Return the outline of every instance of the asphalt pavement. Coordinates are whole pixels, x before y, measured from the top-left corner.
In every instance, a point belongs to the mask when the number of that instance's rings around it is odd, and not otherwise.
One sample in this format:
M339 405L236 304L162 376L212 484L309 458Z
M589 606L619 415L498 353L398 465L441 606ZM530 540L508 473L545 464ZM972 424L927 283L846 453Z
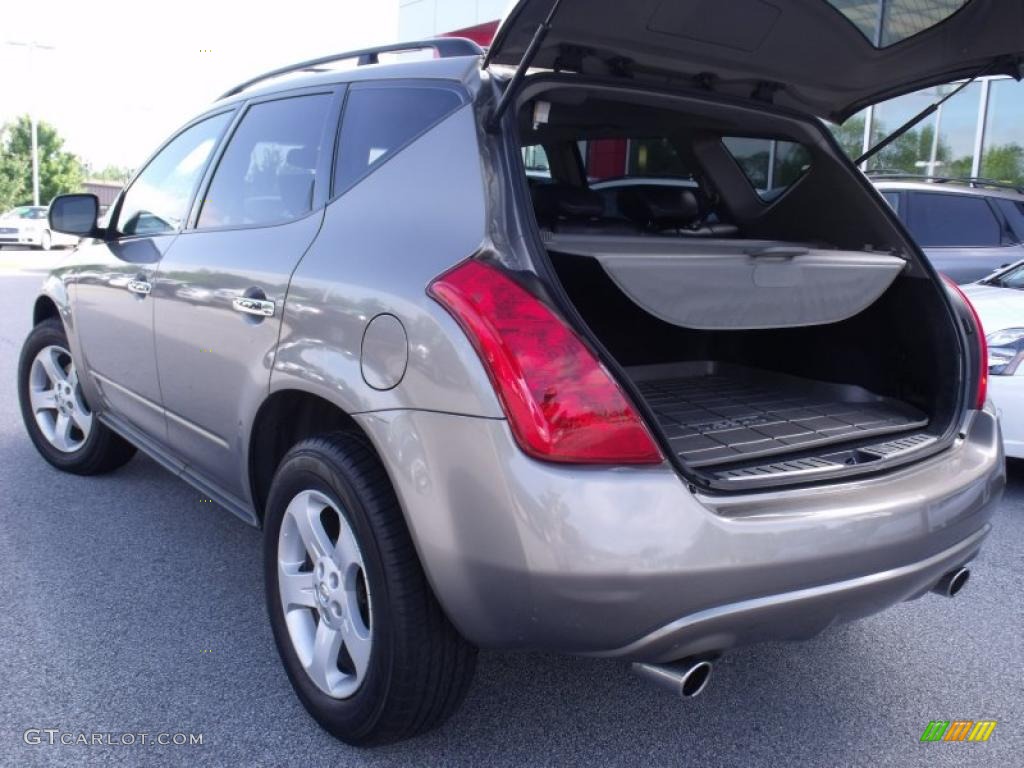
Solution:
M1022 766L1024 757L1024 465L1012 465L1010 486L994 522L994 530L961 597L951 600L931 595L853 624L838 626L803 644L769 644L736 650L719 661L706 693L684 703L632 676L624 663L532 653L482 653L475 682L462 710L441 730L407 743L374 750L354 750L323 733L297 703L277 657L263 604L260 558L261 536L141 455L108 477L83 478L58 473L37 455L23 431L15 395L16 360L41 275L12 271L44 260L21 259L0 251L0 766L67 765L310 766L738 766ZM49 744L45 728L76 734L202 734L201 746ZM920 743L930 720L998 720L988 743ZM39 744L24 743L28 729L39 729Z

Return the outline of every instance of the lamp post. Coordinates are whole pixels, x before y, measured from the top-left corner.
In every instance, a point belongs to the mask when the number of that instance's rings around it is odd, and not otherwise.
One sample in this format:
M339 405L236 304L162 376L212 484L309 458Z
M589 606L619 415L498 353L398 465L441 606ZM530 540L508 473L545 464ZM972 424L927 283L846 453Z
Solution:
M24 42L16 41L6 41L7 45L22 47L27 47L29 56L28 73L27 79L29 90L29 107L31 130L32 181L33 197L33 205L37 206L40 204L39 197L39 168L38 145L38 126L36 114L34 72L34 53L36 49L53 50L54 46L42 44L35 41Z

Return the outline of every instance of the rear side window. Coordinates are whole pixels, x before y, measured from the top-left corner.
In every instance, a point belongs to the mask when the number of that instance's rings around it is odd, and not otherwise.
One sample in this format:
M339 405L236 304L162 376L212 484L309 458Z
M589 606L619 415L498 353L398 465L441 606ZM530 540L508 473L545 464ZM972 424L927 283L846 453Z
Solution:
M997 198L992 200L999 206L1013 231L1015 241L1019 243L1024 242L1024 202L1020 202L1001 198Z
M280 223L298 218L312 210L314 182L332 98L330 94L314 94L258 103L247 110L219 162L201 208L197 227L247 226Z
M810 154L804 146L793 142L770 139L739 137L724 137L722 141L761 198L767 201L773 200L780 195L801 177L808 169L811 161Z
M335 167L334 194L338 194L353 185L375 169L426 130L459 107L464 102L459 93L450 88L412 85L353 87L347 96Z
M1002 245L1002 227L984 197L921 192L915 192L910 195L909 215L907 219L908 229L921 247L981 247Z

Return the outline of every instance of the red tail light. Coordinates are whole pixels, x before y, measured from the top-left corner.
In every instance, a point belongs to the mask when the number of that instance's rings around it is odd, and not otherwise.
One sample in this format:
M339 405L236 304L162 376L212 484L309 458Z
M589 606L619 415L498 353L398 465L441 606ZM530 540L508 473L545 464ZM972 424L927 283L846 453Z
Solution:
M482 359L499 396L517 442L526 453L540 459L558 462L608 464L642 464L661 463L662 455L639 416L609 373L569 327L539 300L496 267L470 259L432 282L428 293L441 303L462 326Z
M943 275L944 280L954 290L970 311L976 331L980 358L978 362L979 370L976 393L975 408L979 410L984 407L987 397L988 373L989 368L987 342L982 323L973 305L967 296L953 280L947 276Z

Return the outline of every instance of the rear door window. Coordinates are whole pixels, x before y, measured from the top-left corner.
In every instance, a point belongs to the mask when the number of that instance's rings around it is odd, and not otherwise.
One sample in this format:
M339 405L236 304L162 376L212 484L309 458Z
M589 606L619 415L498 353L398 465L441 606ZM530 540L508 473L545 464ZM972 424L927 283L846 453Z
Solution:
M1003 229L995 214L984 197L924 192L914 192L909 194L908 228L919 245L925 247L994 247L1002 244Z
M232 136L218 164L202 204L197 226L201 228L266 225L285 222L301 217L312 210L314 184L333 94L324 93L285 98L257 103L249 108Z
M793 142L772 139L741 137L724 137L722 141L727 150L731 154L758 194L763 200L768 201L775 199L796 182L809 168L811 159L810 154L803 145Z
M399 85L352 86L346 101L336 160L333 193L337 195L349 188L376 169L417 137L451 113L464 103L463 96L457 90L447 87L403 83Z

